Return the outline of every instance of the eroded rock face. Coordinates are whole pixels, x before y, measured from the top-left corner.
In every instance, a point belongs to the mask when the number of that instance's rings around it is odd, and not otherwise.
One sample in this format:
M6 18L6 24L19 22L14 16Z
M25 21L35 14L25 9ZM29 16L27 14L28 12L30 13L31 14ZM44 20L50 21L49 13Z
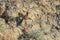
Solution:
M0 3L0 40L60 40L60 33L59 35L60 31L60 1L58 0L1 0Z

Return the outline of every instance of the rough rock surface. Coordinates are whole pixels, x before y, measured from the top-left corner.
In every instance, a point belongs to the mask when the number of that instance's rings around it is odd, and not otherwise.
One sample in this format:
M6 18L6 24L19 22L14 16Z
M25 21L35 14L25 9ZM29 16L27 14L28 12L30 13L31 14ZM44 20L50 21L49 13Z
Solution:
M0 40L60 40L60 0L0 0Z

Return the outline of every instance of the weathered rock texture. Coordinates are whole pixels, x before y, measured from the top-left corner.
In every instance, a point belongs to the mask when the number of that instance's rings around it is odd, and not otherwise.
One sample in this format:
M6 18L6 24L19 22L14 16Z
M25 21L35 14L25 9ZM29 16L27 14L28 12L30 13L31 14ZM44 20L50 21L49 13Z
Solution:
M60 40L60 0L0 0L0 40Z

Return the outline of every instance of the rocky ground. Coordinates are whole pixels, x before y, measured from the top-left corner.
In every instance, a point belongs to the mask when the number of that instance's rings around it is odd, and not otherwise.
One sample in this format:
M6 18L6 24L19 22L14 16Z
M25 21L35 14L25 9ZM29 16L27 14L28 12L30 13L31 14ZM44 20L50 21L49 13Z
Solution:
M0 0L0 40L60 40L60 0Z

